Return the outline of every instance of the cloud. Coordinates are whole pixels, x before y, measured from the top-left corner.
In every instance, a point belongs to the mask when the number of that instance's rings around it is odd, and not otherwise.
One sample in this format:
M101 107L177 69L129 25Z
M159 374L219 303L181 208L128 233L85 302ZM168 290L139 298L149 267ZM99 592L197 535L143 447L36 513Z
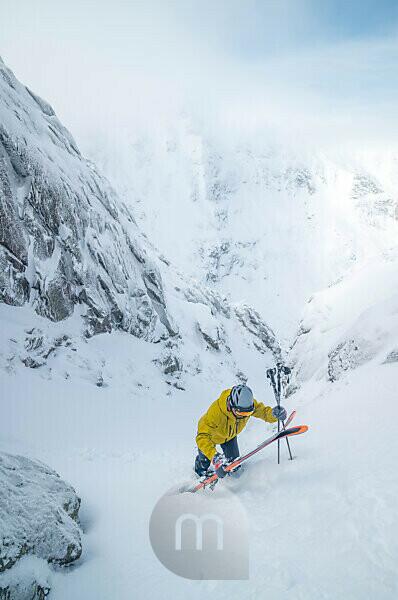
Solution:
M136 131L165 126L184 110L191 113L207 129L220 135L281 136L292 142L333 143L396 140L398 40L394 33L394 19L382 18L384 0L379 1L376 13L369 7L370 17L377 26L374 32L354 1L345 12L339 9L339 2L233 0L214 2L172 1L71 1L66 3L19 1L17 6L10 0L3 0L1 27L4 58L22 80L52 103L60 117L81 142L99 131Z

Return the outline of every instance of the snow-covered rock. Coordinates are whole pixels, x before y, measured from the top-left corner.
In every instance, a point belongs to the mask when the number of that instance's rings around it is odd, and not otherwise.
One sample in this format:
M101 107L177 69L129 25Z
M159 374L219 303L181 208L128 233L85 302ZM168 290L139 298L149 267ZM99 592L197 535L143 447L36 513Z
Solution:
M0 91L2 126L0 134L1 146L1 228L2 300L10 304L20 305L30 300L38 313L56 321L71 315L76 304L84 304L88 335L117 328L123 328L143 337L151 338L160 323L168 334L175 333L164 309L164 301L160 274L148 258L131 214L122 207L116 207L117 200L107 181L97 173L94 166L82 158L72 138L45 103L19 83L8 69L1 63L0 76L1 86Z
M62 565L69 564L80 557L81 551L80 529L77 522L80 500L73 488L62 480L57 473L45 465L22 456L15 456L2 453L0 457L1 486L0 491L0 505L2 542L0 557L0 572L10 568L25 554L33 554L50 562Z
M57 322L73 314L76 305L82 305L87 336L120 328L147 339L158 339L162 336L175 335L177 331L167 311L159 269L148 254L148 244L137 228L130 212L118 202L116 195L104 178L99 175L94 166L82 157L71 135L61 124L50 107L16 80L12 72L0 62L0 111L1 119L0 142L0 272L1 300L17 307L29 301L38 313Z
M120 329L150 342L161 343L158 360L165 374L181 372L195 353L180 348L198 329L211 345L230 348L232 341L227 339L225 322L236 317L231 305L223 295L205 285L196 283L177 272L166 258L155 249L137 226L131 212L120 200L105 178L100 175L95 166L81 155L71 135L62 125L49 105L20 83L6 66L0 63L0 301L13 306L31 305L38 315L55 322L63 321L75 314L83 319L85 337ZM62 329L56 337L46 337L42 330L29 328L17 354L26 367L39 368L46 364L56 351L74 344ZM195 305L202 302L212 321L211 331L198 325ZM239 335L245 338L247 326L241 318L241 327ZM254 337L263 336L250 326L249 330ZM268 349L272 356L275 349L271 344ZM174 347L174 357L168 350Z
M374 360L379 364L383 363L387 364L395 362L398 333L398 251L390 251L360 266L356 266L340 281L312 297L305 310L299 332L290 354L291 360L295 366L296 380L300 384L312 378L320 380L326 378L333 382L341 378L348 372Z
M6 571L0 575L0 600L44 600L49 594L51 590L51 573L48 564L45 560L32 556L23 556L12 569Z
M220 347L224 340L224 334L223 330L219 325L217 321L212 314L208 306L200 303L195 304L198 330L208 346L216 350L220 350Z
M26 567L22 568L17 565L23 557L32 556L55 565L69 565L80 557L82 549L80 528L77 521L80 504L80 499L73 488L61 479L57 473L42 463L20 456L0 453L0 599L44 598L44 592L40 592L39 588L43 588L41 582L35 582L33 576L26 575ZM23 590L27 585L28 590L23 596ZM36 596L31 592L36 585Z
M282 352L280 346L272 329L263 321L258 312L246 305L237 305L235 308L235 312L240 322L254 337L253 343L257 350L264 354L271 348L273 352L276 362L280 362L282 356Z

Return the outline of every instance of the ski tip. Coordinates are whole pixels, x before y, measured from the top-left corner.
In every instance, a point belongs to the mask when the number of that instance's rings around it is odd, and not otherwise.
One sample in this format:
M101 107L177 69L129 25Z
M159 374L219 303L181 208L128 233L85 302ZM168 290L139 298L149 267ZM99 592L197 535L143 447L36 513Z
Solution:
M308 431L309 427L306 425L301 425L291 429L295 429L297 431L292 432L291 436L292 435L296 435L304 433L307 431Z
M285 430L281 432L280 437L290 436L294 435L298 435L306 432L309 428L307 425L300 425Z

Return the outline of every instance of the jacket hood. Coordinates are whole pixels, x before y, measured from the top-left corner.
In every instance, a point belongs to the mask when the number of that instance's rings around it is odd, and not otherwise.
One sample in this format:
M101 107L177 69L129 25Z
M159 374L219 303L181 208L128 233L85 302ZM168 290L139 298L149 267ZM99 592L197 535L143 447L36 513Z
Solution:
M226 390L222 393L218 399L218 405L220 410L223 414L229 418L231 418L235 419L234 415L233 415L232 411L229 411L227 407L227 401L229 396L232 389L232 388Z

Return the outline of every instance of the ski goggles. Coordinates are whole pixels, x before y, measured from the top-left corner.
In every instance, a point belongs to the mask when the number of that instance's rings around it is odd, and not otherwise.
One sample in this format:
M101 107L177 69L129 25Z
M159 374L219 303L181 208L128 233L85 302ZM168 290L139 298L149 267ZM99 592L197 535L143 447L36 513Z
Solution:
M241 410L237 408L233 407L232 408L232 409L235 415L241 417L246 417L251 416L254 412L254 408L251 410Z

